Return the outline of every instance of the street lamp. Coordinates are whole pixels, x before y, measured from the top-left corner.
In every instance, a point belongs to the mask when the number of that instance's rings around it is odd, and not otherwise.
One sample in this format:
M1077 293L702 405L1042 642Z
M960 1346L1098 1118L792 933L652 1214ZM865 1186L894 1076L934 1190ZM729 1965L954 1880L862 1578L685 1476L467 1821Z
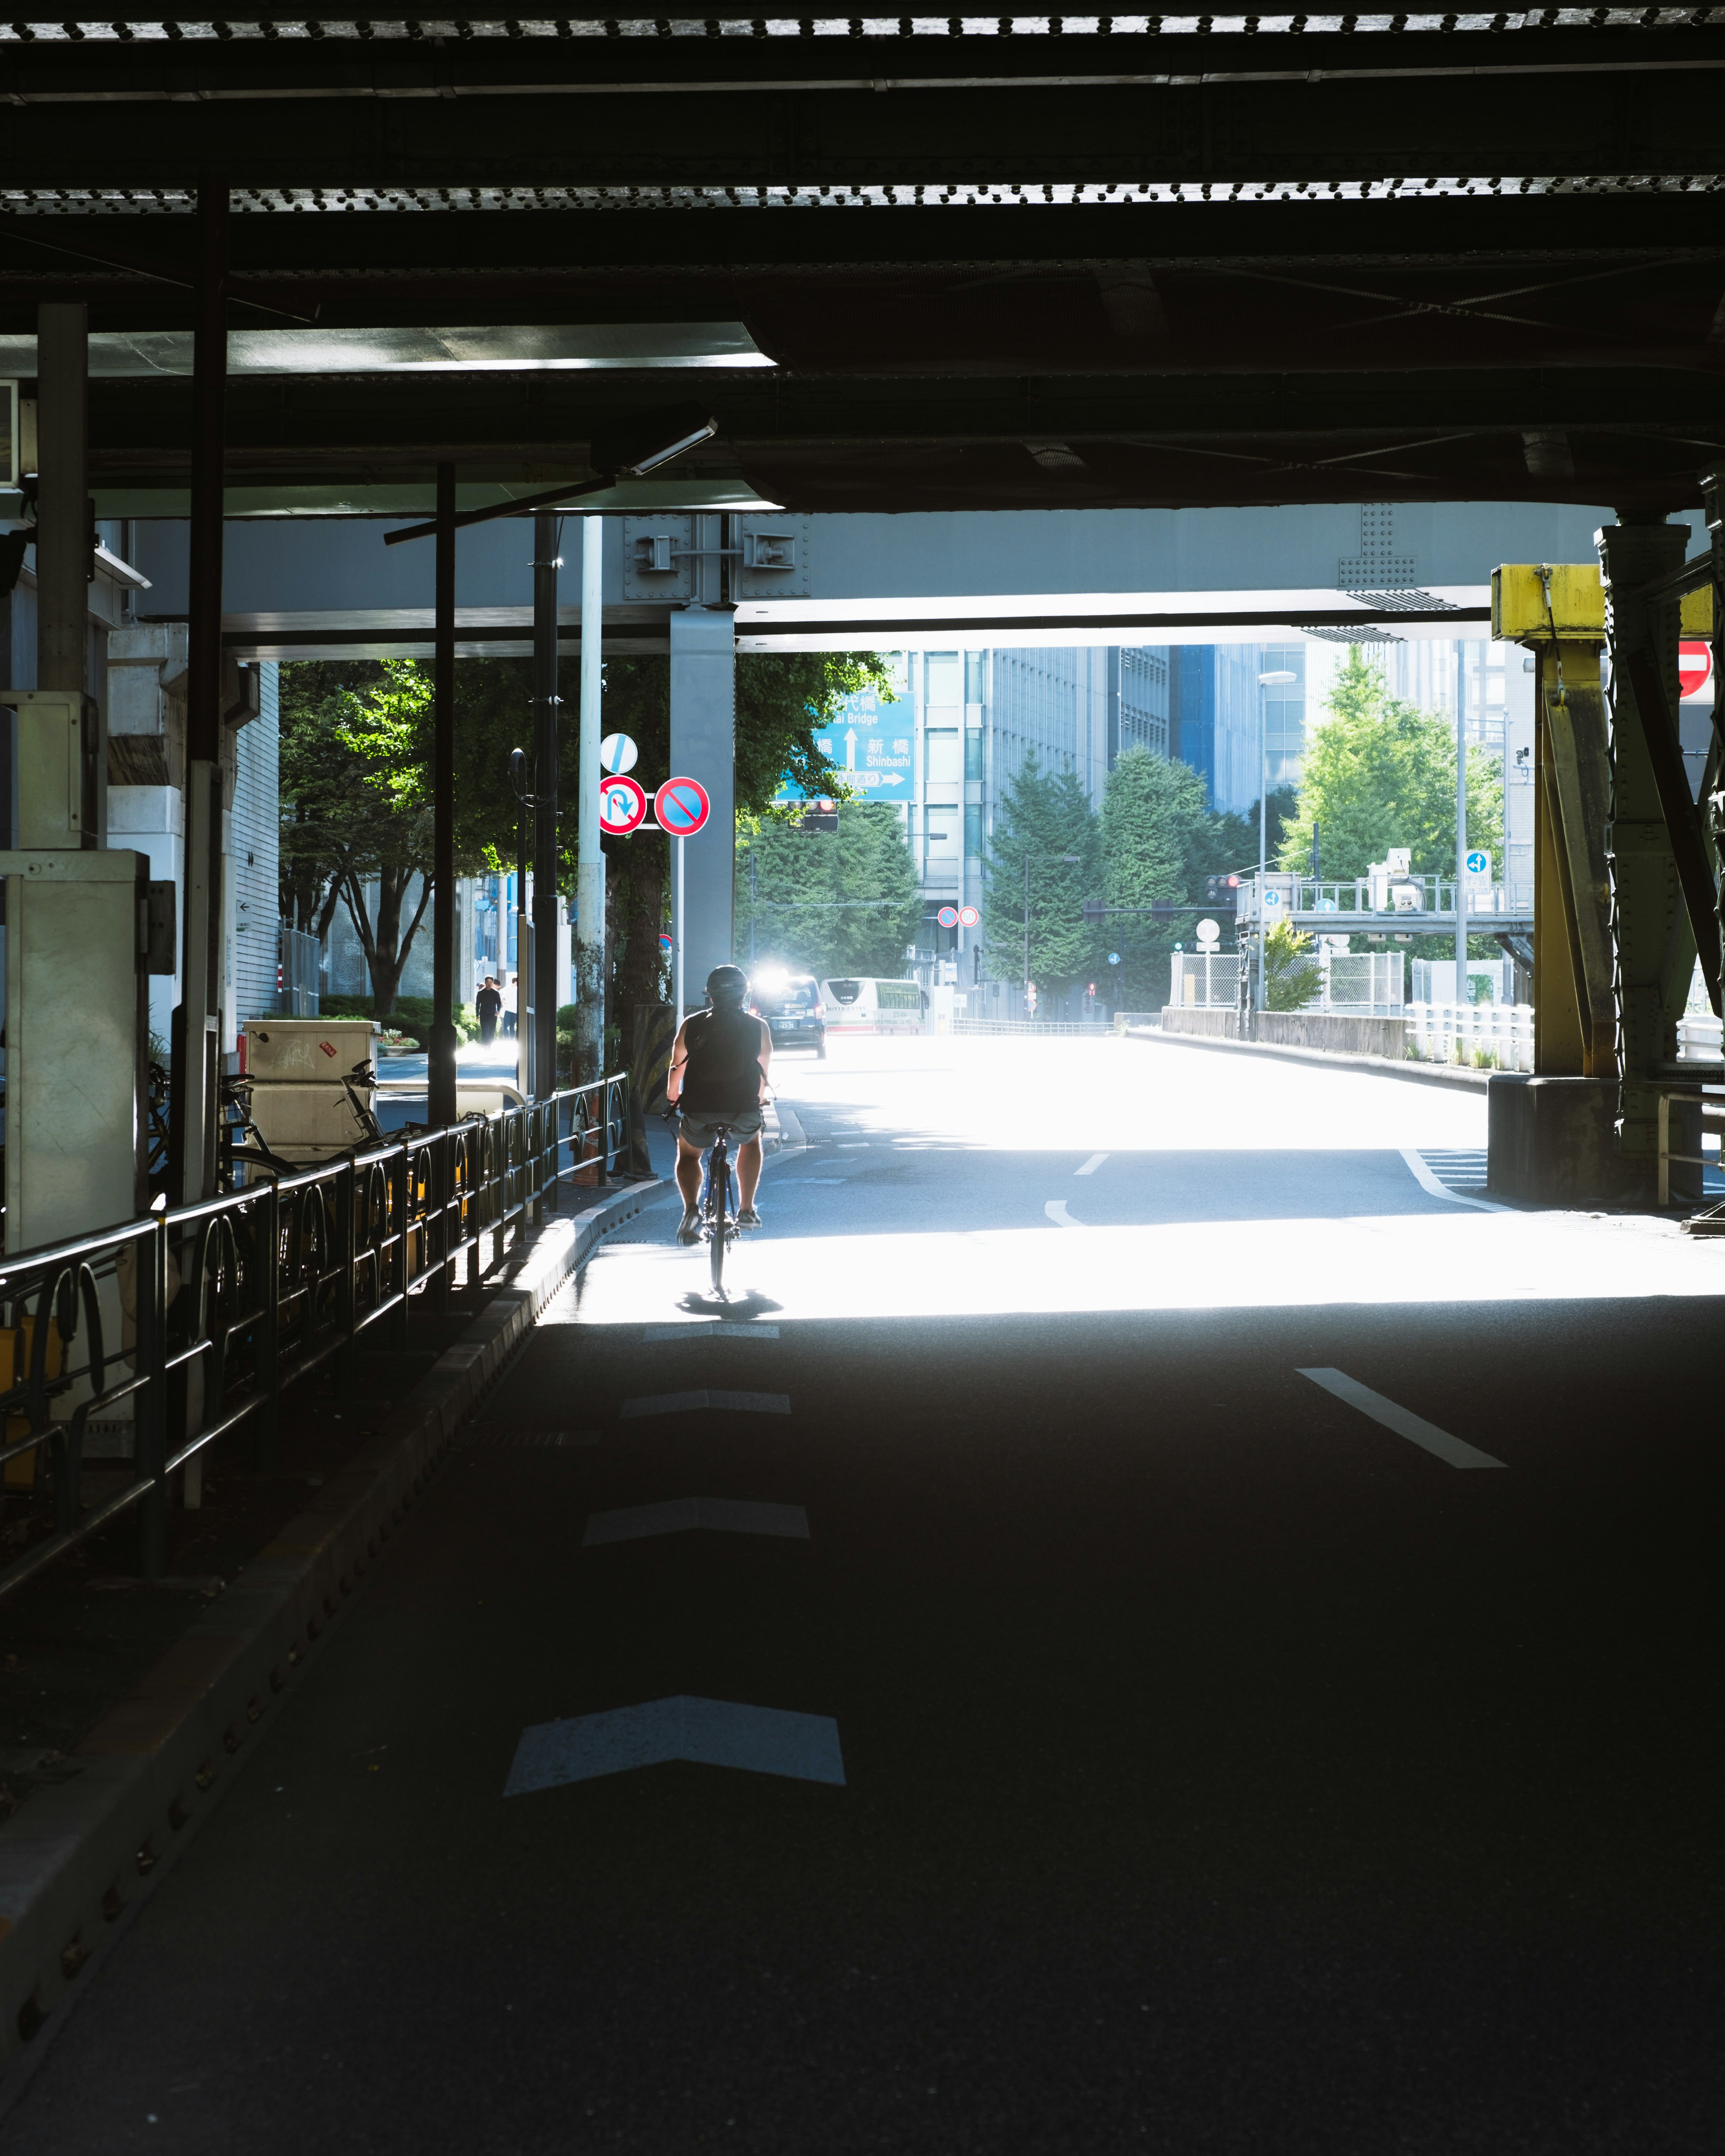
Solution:
M1298 679L1291 670L1274 670L1260 673L1260 840L1257 889L1257 934L1258 957L1255 1007L1260 1012L1266 1005L1265 926L1265 892L1266 872L1267 765L1267 699L1263 692L1271 685L1286 686Z
M1030 890L1030 870L1034 858L1038 865L1081 865L1081 857L1070 855L1031 857L1027 851L1024 863L1024 990L1026 1017L1030 1015L1029 996L1029 985Z

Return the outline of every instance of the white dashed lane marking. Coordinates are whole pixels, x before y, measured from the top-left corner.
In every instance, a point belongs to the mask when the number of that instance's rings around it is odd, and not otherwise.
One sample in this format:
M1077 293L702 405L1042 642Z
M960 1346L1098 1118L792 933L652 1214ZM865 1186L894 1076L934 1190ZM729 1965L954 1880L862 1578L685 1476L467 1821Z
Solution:
M800 1506L728 1499L685 1498L596 1513L589 1517L582 1545L586 1548L698 1530L809 1539L807 1511Z
M788 1396L760 1392L701 1390L640 1397L625 1401L620 1411L624 1419L661 1415L692 1410L708 1409L737 1412L788 1414L791 1412Z
M1105 1152L1099 1152L1092 1155L1074 1172L1078 1176L1087 1176L1094 1173L1110 1156Z
M1507 1464L1425 1420L1334 1368L1301 1368L1298 1373L1334 1396L1456 1469L1503 1469Z
M644 1342L659 1344L714 1338L778 1339L779 1332L777 1326L720 1321L650 1326L643 1328Z
M1045 1208L1045 1214L1049 1219L1055 1224L1065 1228L1077 1228L1084 1224L1070 1218L1065 1201L1057 1199L1046 1201Z

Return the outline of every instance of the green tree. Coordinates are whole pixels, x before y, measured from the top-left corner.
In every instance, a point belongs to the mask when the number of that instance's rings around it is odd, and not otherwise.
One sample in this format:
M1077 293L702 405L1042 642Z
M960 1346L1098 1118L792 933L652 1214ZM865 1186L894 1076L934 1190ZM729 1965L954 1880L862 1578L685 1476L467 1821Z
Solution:
M1303 1009L1319 995L1323 978L1315 956L1312 937L1296 930L1290 922L1280 921L1266 934L1264 957L1265 1004L1271 1011L1291 1011Z
M1194 901L1194 863L1204 858L1212 846L1214 819L1206 809L1204 781L1192 767L1133 747L1120 757L1106 783L1101 824L1104 896L1110 906L1141 907L1159 903L1184 904ZM1170 926L1132 914L1104 923L1108 946L1122 954L1117 986L1127 1008L1157 1009L1166 998L1168 984L1168 957L1177 942L1190 942L1194 921L1187 917Z
M1297 809L1284 831L1277 857L1282 868L1310 873L1314 819L1319 826L1322 874L1343 880L1361 876L1393 846L1409 849L1414 874L1452 875L1455 857L1455 743L1454 721L1391 696L1379 672L1355 645L1337 680L1322 718L1307 742ZM1468 844L1489 849L1502 860L1503 819L1502 778L1500 761L1481 746L1468 750Z
M1043 1000L1095 975L1107 947L1082 914L1083 903L1102 886L1102 853L1100 823L1080 782L1071 769L1045 773L1032 753L1003 789L984 868L983 924L996 978L1022 977L1024 946L1026 866L1029 862L1029 978L1037 984Z
M883 803L841 806L835 833L809 832L778 819L755 819L738 833L735 948L740 963L773 961L824 978L835 974L901 975L906 946L915 939L922 911L913 865L897 813Z

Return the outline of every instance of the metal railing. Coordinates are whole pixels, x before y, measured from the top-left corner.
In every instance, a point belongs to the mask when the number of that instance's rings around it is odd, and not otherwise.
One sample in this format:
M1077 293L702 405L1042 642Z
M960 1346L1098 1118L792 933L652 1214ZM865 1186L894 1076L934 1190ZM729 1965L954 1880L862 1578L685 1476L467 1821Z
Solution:
M1413 1060L1530 1074L1534 1068L1534 1013L1532 1006L1484 1002L1462 1004L1414 1003L1407 1005L1408 1054Z
M1271 871L1265 879L1271 924L1294 915L1334 914L1342 916L1425 914L1454 918L1456 884L1454 876L1401 875L1317 880L1292 872ZM1491 917L1532 916L1534 896L1532 885L1464 880L1464 915ZM1257 876L1242 875L1236 895L1236 916L1242 921L1255 920L1258 908Z
M217 1440L249 1419L255 1465L269 1470L279 1459L279 1406L284 1388L333 1359L347 1383L361 1342L406 1351L410 1298L426 1295L434 1311L446 1312L457 1282L477 1293L511 1235L554 1210L562 1178L599 1179L629 1152L628 1077L618 1074L501 1113L378 1145L304 1172L263 1178L234 1194L0 1261L0 1475L10 1496L25 1486L51 1498L52 1529L0 1570L0 1597L15 1589L75 1544L136 1511L140 1570L154 1577L164 1561L168 1479ZM131 1426L130 1474L85 1504L84 1444L90 1424Z
M279 929L279 963L281 983L281 1007L284 1015L316 1017L320 1012L321 947L316 937L294 929L284 922Z

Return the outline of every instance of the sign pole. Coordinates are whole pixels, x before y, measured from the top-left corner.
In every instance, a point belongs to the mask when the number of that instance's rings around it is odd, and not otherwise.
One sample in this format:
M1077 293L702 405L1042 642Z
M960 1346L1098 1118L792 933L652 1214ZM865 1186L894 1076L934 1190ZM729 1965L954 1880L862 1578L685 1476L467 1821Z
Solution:
M674 1003L677 1025L681 1026L684 1015L684 961L685 939L684 904L684 857L686 841L680 836L676 841L676 854L674 921Z

